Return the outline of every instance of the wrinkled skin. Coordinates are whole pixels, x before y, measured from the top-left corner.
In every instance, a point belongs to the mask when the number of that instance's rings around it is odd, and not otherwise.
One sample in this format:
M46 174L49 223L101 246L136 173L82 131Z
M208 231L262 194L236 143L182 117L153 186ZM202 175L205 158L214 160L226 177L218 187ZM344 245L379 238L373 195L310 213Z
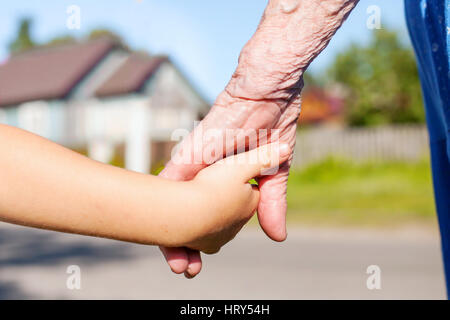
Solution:
M286 107L280 108L276 103L264 101L248 101L232 97L224 91L219 97L211 111L201 124L204 131L210 128L219 129L231 128L258 129L262 128L269 129L280 129L279 142L289 144L291 152L290 160L280 167L276 174L262 177L258 181L261 194L261 199L258 206L258 218L263 229L269 237L276 241L283 241L286 237L285 219L286 207L286 189L290 163L294 147L297 122L300 111L300 98L296 99ZM184 272L190 260L189 272L195 274L199 272L201 267L201 261L199 253L191 250L186 251L182 248L161 248L173 271L177 273ZM190 180L207 164L188 165L184 164L180 165L169 162L161 174L163 177L176 180ZM195 142L192 133L182 148L190 148ZM236 137L239 145L245 144L242 137ZM203 143L204 149L214 141ZM270 136L264 143L271 141ZM229 149L223 153L229 153ZM218 159L223 155L218 155Z
M196 148L209 149L216 141L196 135L195 131L200 127L204 130L209 129L279 129L279 138L279 142L289 144L291 151L290 160L280 167L277 174L259 177L260 199L258 210L258 217L261 227L270 238L276 241L283 241L287 237L285 220L286 208L286 191L289 169L295 144L297 122L300 112L300 94L303 87L303 73L311 62L326 46L358 1L354 0L270 0L257 31L241 52L238 67L226 88L218 97L209 114L187 139L183 143L178 153L193 153ZM196 251L183 248L160 248L174 273L185 273L186 277L193 277L201 271L201 255ZM165 178L179 180L190 180L209 163L198 163L176 164L171 160L161 174ZM270 136L258 136L258 144L264 144L278 138ZM215 155L212 160L220 159L235 148L225 147L223 153ZM247 145L245 139L237 133L235 137L238 146Z

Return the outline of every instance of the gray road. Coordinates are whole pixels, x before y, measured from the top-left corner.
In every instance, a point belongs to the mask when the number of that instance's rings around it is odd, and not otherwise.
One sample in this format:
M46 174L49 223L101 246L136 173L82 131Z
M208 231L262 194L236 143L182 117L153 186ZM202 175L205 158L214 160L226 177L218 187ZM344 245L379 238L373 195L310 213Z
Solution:
M217 255L204 257L205 266L201 275L193 280L187 280L170 272L156 248L51 232L34 230L0 223L0 299L20 298L113 299L285 299L445 299L445 293L437 233L408 229L402 231L388 232L360 230L290 229L289 238L285 243L279 244L270 241L256 228L247 229ZM366 268L370 265L378 265L381 269L381 290L368 290L366 286ZM67 277L66 270L69 265L78 265L81 269L81 290L69 290L66 286Z

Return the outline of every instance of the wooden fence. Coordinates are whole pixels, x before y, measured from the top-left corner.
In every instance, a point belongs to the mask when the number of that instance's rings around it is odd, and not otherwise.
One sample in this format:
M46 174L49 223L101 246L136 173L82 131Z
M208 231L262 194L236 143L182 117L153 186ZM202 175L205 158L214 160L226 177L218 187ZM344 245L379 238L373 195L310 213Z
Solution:
M427 130L425 126L403 126L390 126L370 128L338 128L320 127L300 129L297 135L297 141L293 163L294 167L301 167L311 163L319 161L331 156L348 159L358 162L365 161L416 161L428 155L429 146Z

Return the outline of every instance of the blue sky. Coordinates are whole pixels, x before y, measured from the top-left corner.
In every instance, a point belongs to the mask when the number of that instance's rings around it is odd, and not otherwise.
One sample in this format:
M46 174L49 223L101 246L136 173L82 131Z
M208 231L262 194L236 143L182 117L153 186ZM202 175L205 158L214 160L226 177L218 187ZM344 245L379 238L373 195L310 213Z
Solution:
M2 1L0 12L0 62L7 57L7 47L17 30L17 22L20 17L27 16L34 18L33 35L37 41L47 41L53 37L66 34L81 37L91 29L99 27L106 27L118 33L134 48L147 50L152 53L164 53L169 55L207 99L212 101L228 81L236 65L240 50L255 30L268 0L94 0L16 0L14 1ZM312 71L322 71L333 59L336 54L352 42L367 42L372 31L366 28L367 8L371 5L378 5L381 9L382 25L397 28L403 33L403 38L408 42L403 11L403 0L361 0L359 5L325 51L311 66ZM67 7L74 4L81 7L81 30L66 29Z

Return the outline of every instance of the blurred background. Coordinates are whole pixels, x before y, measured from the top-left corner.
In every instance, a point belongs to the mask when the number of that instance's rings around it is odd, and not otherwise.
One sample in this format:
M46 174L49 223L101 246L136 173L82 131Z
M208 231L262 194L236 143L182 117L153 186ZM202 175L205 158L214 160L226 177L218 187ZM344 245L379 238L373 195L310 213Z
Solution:
M434 209L424 112L416 64L403 17L403 0L362 0L324 52L314 61L307 72L294 161L288 189L288 240L281 244L271 242L259 229L255 220L230 244L217 255L204 257L205 269L197 279L188 281L172 275L156 248L35 230L0 223L0 299L21 298L151 298L316 299L445 298L438 229ZM195 123L203 118L233 73L241 49L255 31L267 2L262 0L232 1L131 0L109 1L30 1L3 2L0 12L0 122L29 130L97 160L141 172L156 174L161 170L176 142L173 136L175 130L191 131ZM68 265L79 265L82 272L82 290L69 290L66 286ZM382 288L371 290L367 286L367 268L372 265L380 266ZM381 25L376 27L373 22L378 12Z

